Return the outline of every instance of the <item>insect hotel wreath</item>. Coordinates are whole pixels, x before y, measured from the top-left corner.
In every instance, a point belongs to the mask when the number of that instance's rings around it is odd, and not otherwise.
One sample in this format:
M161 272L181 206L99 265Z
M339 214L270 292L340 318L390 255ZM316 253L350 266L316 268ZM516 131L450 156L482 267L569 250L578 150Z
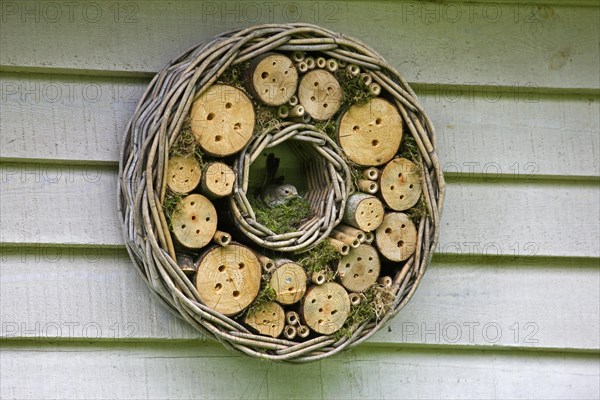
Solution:
M445 183L436 153L433 126L409 85L378 53L356 39L309 24L260 25L225 33L193 47L163 68L154 78L139 103L126 132L120 160L119 208L129 254L150 286L168 306L205 335L246 354L274 360L300 362L320 359L363 342L378 330L406 304L418 286L436 245Z

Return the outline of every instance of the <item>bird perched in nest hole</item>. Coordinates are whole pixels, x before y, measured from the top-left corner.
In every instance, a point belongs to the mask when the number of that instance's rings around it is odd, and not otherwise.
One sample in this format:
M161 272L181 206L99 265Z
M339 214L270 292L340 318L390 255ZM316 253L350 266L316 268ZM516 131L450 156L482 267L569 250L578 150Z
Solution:
M270 207L275 207L286 203L292 199L300 197L295 186L283 183L284 177L282 176L276 177L277 172L279 165L280 159L276 157L271 153L267 155L266 164L266 175L260 196L263 202Z

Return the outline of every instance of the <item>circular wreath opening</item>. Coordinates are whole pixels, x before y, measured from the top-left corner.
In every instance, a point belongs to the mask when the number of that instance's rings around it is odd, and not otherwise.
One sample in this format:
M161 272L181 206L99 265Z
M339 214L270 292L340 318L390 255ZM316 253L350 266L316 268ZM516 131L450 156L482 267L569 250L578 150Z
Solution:
M153 79L135 111L124 138L120 162L119 208L127 249L145 280L162 301L199 331L232 349L257 357L280 361L307 362L327 357L368 339L406 305L419 285L437 243L445 184L437 156L434 127L412 89L398 72L375 51L356 39L309 24L258 25L225 33L192 48L164 67ZM280 234L258 227L244 179L267 145L277 147L279 141L295 147L308 177L307 192L302 194L311 206L310 217L291 232ZM256 105L266 103L281 123L269 127ZM222 101L211 95L216 85L231 84L237 88ZM213 99L210 109L199 108L194 129L193 103L203 96ZM230 231L223 230L224 211L235 214ZM275 74L269 69L283 61L289 73ZM253 110L252 118L238 119L240 109ZM259 83L252 88L237 83L250 79ZM254 234L235 235L236 226ZM298 90L297 97L286 92L287 86ZM298 84L288 84L296 70ZM237 135L241 141L229 141L228 134ZM239 290L239 283L249 282L247 290ZM209 136L191 130L205 129ZM178 233L191 240L178 240ZM221 292L230 296L224 303ZM339 87L322 84L339 82Z
M297 252L309 249L328 237L333 229L342 219L350 186L350 171L336 143L323 132L311 124L289 122L267 130L253 138L236 160L234 169L238 172L234 193L228 200L234 219L243 233L255 243L267 249L285 252ZM309 204L310 212L297 227L286 232L275 232L257 215L249 198L251 165L265 152L284 143L289 145L300 160L300 165L295 166L305 172L307 191L300 196ZM271 184L272 187L261 187L262 191L279 188Z

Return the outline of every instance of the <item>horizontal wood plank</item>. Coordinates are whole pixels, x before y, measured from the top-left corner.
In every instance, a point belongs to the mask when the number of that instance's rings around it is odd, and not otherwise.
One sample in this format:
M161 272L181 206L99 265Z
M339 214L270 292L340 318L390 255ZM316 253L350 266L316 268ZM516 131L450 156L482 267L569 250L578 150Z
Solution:
M600 251L597 244L600 239L600 227L597 222L600 218L598 206L600 193L595 183L546 182L533 184L503 180L484 182L468 179L461 181L453 181L448 184L438 253L451 256L456 255L468 256L473 254L533 256L598 257ZM2 243L17 244L29 243L107 246L119 246L123 244L116 204L117 174L113 168L69 165L2 163L0 167L0 177L3 186L0 196L0 217L4 223L0 238Z
M72 345L18 344L5 346L0 354L3 367L0 371L2 399L105 399L109 398L130 399L251 399L267 399L300 398L323 399L339 398L348 399L507 399L597 399L599 394L599 366L597 355L519 353L505 352L422 351L413 349L398 350L363 348L343 353L316 363L301 365L282 365L231 354L218 346L204 344L164 345L148 346L144 344L107 346Z
M600 275L597 261L573 260L496 261L487 259L461 262L434 261L413 298L389 325L368 341L372 344L399 344L422 345L560 349L590 351L599 347L598 330L600 326L597 310ZM2 254L2 290L0 294L2 317L2 338L52 339L169 339L184 340L201 336L184 321L174 316L158 301L147 287L124 251L63 248L5 248Z
M225 30L261 23L309 22L358 37L375 48L394 65L398 67L409 81L428 83L451 83L483 85L517 86L529 84L551 88L600 89L600 79L596 71L600 60L597 44L599 9L590 7L525 4L410 2L364 2L352 1L269 3L233 1L223 2L199 2L135 1L118 3L108 0L95 2L93 6L80 4L70 5L55 3L7 2L2 11L0 66L5 70L27 69L40 71L46 69L80 73L151 74L156 72L167 62L191 46ZM81 40L82 29L85 33L85 40Z
M495 87L480 93L469 87L440 86L423 88L418 93L425 108L435 124L438 137L438 152L444 171L460 175L501 175L519 180L547 176L569 176L594 177L600 175L600 165L595 162L600 144L600 109L598 96L583 96L549 95L531 91L504 92ZM116 164L123 134L148 81L144 79L84 77L7 73L0 77L0 84L3 89L0 125L3 134L0 138L0 158L7 160L37 160Z

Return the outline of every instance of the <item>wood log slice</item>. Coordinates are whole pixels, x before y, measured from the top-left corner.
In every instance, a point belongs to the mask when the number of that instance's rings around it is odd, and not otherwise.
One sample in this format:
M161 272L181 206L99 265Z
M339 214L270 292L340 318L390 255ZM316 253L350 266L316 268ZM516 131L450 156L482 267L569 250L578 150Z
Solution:
M232 168L223 162L211 162L205 166L200 183L202 192L209 198L219 198L232 195L236 175Z
M283 308L275 302L266 302L249 311L245 319L245 323L255 329L259 333L266 336L270 336L275 338L281 335L285 325L285 314Z
M290 325L286 325L283 332L286 339L291 340L292 340L296 337L297 333L297 328L294 326Z
M215 208L211 202L205 196L198 194L192 194L183 198L179 203L172 215L172 232L179 243L188 248L197 249L201 248L208 244L212 239L216 231L217 225L217 213Z
M176 193L183 194L187 194L193 191L199 184L202 173L200 165L196 158L193 156L185 157L179 156L175 156L168 159L167 184L170 190Z
M348 254L350 247L349 245L336 239L329 237L328 240L329 244L335 249L335 251L342 255L344 255Z
M198 265L195 284L203 304L212 309L224 315L234 315L248 307L257 296L260 288L261 274L261 265L255 254L247 247L235 243L228 246L215 246L203 254Z
M306 111L314 120L326 120L332 117L339 109L343 96L343 90L334 75L327 71L319 69L307 73L301 79L298 91L298 95L300 102Z
M184 253L178 253L176 256L177 263L180 268L186 275L190 275L196 272L196 264L194 260L194 256L192 254Z
M357 164L364 166L378 166L390 161L397 153L401 142L403 127L403 121L396 107L386 100L377 97L370 99L366 104L355 104L348 108L341 117L338 130L338 142L349 159Z
M255 116L252 103L244 92L232 86L216 84L210 87L197 99L193 102L191 112L191 130L203 150L211 156L222 157L231 155L242 149L249 141L253 133L255 122Z
M298 326L297 331L297 333L298 337L303 338L307 338L310 334L310 330L307 326L303 325L302 326Z
M350 309L350 303L349 296L345 289L339 284L332 282L328 282L323 285L312 287L307 293L302 304L301 310L302 316L306 324L315 332L326 335L334 333L342 327L348 316Z
M287 103L294 94L295 94L298 82L298 73L291 59L281 54L273 53L268 53L254 59L250 64L246 74L246 79L249 84L250 92L261 101L267 105L272 106L279 106Z
M213 242L217 244L222 246L226 246L230 244L232 240L232 236L229 233L217 230L214 235L213 238Z
M409 258L416 250L417 232L415 225L406 214L397 212L393 212L386 214L383 222L376 232L376 244L382 255L388 259L394 261L403 261Z
M351 250L349 254L341 258L338 262L337 270L340 282L348 291L360 293L367 289L376 282L379 275L381 266L379 256L377 251L374 247L363 244L358 247Z
M380 181L380 189L383 199L390 208L397 211L404 211L414 206L418 201L422 192L419 169L415 163L407 159L398 157L392 160L385 166L381 174Z
M279 264L279 265L272 274L270 280L270 286L276 291L276 301L285 305L293 304L299 301L304 295L306 291L307 274L300 265L291 261L286 261Z
M384 207L381 201L376 197L370 194L362 193L355 193L348 198L343 218L343 221L347 224L366 232L372 231L378 228L382 222L384 217Z

